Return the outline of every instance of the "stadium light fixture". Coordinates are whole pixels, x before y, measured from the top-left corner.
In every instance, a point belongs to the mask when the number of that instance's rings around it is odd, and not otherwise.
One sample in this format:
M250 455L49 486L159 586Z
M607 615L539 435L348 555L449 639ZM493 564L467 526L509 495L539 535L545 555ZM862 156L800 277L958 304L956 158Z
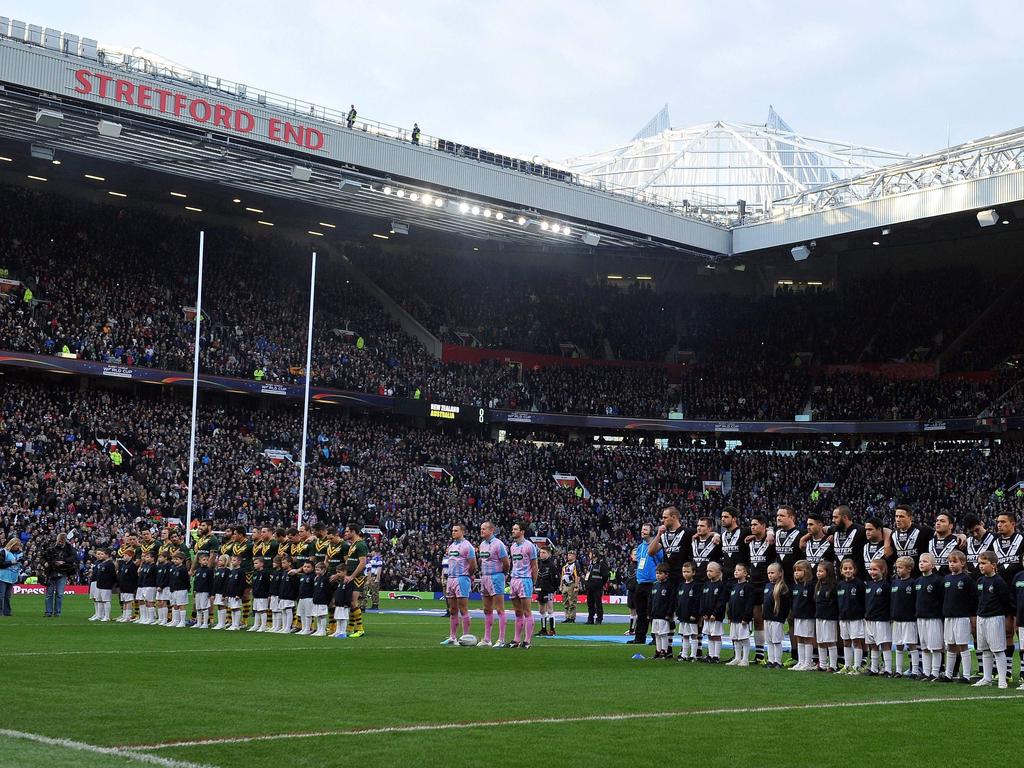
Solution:
M57 166L61 165L61 161L58 159L54 159L52 162L52 164Z
M0 156L0 162L12 162L12 158L4 156Z
M878 246L880 245L880 241L876 240L873 240L872 242L872 246Z
M392 188L389 186L384 186L382 190L385 195L390 195L392 192Z
M293 180L304 182L310 181L312 176L312 169L305 166L293 165L290 171L290 175Z
M993 208L977 212L977 219L979 226L984 227L993 226L999 221L999 217L997 213Z
M51 161L55 159L55 153L53 148L47 147L41 145L31 144L30 147L30 156L33 158L47 161Z
M607 274L607 279L612 280L619 280L623 279L622 275L612 274L608 275Z
M194 206L185 206L185 210L187 210L193 212L202 212L202 209Z
M264 212L264 211L265 210L252 207L246 207L245 209L247 212L260 213L260 214Z
M319 237L323 237L324 233L312 230L308 230L307 233L311 235Z
M791 255L794 261L804 261L810 256L810 249L805 243L791 248Z
M170 195L175 197L184 199L187 198L187 194L178 192L170 192Z
M46 182L48 180L44 177L42 177L34 175L29 174L27 177L29 179L42 182Z
M459 204L459 212L464 214L469 213L470 207L467 203L463 202Z
M551 230L553 233L558 234L561 232L561 227L560 225L556 223L556 224L552 225Z
M501 210L495 213L495 218L500 221L504 219L504 214Z
M581 237L583 244L593 247L598 245L600 241L601 237L599 234L588 232L584 232Z
M390 238L386 235L376 233L372 233L372 237L385 240L387 240Z
M562 233L562 234L567 236L571 234L571 228L567 226L563 226Z
M471 213L474 215L478 215L480 214L480 210L479 206L474 205L471 209Z
M409 224L405 222L393 221L392 220L391 225L390 233L394 234L409 235Z
M97 124L97 131L100 136L108 138L120 138L122 131L122 124L105 120L100 120Z
M106 181L105 177L100 176L91 174L84 174L84 178L92 180L101 182Z
M883 236L887 236L891 233L891 229L887 227L881 230L881 235Z
M237 204L241 203L241 199L237 198L233 198L232 202L236 204Z
M63 113L56 110L40 109L36 112L35 121L37 125L48 128L58 128L62 125L64 117Z
M113 191L108 191L108 195L109 195L122 198L126 198L127 194L125 193Z
M521 215L517 218L517 223L521 226L522 226L526 225L527 221L526 217Z
M484 217L486 218L490 218L492 214L491 210L489 208L485 208L483 212Z
M325 227L332 229L336 228L336 225L329 223L323 222L319 222L319 225Z
M1000 223L1004 225L1008 225L1010 223L1009 220L1006 219L1002 219Z
M422 197L422 203L427 206L431 205L433 202L433 197L429 193L425 193Z
M444 199L439 197L434 200L434 203L435 207L441 208L445 205L445 201Z
M401 189L400 189L396 191L396 196L400 198L404 198L405 196L405 191Z
M261 225L272 227L275 225L271 222L262 220L258 220L257 223Z
M410 201L414 202L418 202L419 197L418 193L414 192L413 192L409 194Z
M541 229L545 231L547 231L551 228L547 221L542 221L541 224Z
M638 275L637 277L636 275L636 280L641 281L649 281L653 279L651 276L645 275Z

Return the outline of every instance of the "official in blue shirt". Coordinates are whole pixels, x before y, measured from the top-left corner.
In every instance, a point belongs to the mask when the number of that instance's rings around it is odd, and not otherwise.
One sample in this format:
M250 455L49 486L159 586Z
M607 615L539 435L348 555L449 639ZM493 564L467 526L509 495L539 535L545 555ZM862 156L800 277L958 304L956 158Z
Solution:
M646 644L649 627L649 611L652 587L656 580L656 566L664 560L664 554L661 550L652 556L648 551L649 545L654 536L654 524L647 523L642 526L641 533L641 540L631 555L636 567L636 587L634 595L634 603L637 616L634 639L626 642L634 644Z

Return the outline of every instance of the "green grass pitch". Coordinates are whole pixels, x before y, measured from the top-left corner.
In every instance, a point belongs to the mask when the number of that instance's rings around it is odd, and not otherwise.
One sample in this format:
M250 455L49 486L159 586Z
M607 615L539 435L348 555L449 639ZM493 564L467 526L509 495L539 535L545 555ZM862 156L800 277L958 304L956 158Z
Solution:
M0 620L4 700L0 725L0 768L105 768L156 765L166 768L280 768L291 765L374 766L675 765L693 762L703 766L865 766L937 763L962 755L966 740L983 745L986 763L1011 765L1019 761L1020 742L1004 729L1024 712L1024 692L869 678L631 660L632 646L540 638L529 651L439 647L449 628L445 618L367 613L367 636L357 640L202 631L86 622L92 606L85 598L68 598L62 619L44 619L40 597L18 597L13 600L15 615ZM622 633L623 625L572 628L578 634ZM411 601L384 602L384 608L411 608ZM482 634L482 622L474 619L473 632Z

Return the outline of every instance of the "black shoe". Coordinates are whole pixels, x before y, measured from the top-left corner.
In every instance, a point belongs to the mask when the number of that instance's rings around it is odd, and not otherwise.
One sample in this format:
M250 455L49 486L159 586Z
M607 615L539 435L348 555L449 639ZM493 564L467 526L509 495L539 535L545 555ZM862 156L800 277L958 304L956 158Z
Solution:
M520 643L518 647L524 649L528 649L531 647L530 643L522 642L524 643Z
M625 641L625 644L645 644L641 641L637 641L636 638Z
M892 678L897 676L892 673L887 671L883 671L879 674L884 678Z
M588 619L585 623L588 625L593 625L594 623L595 622L591 619Z
M505 647L511 649L520 647L521 643L519 643L512 641L514 642L508 642Z

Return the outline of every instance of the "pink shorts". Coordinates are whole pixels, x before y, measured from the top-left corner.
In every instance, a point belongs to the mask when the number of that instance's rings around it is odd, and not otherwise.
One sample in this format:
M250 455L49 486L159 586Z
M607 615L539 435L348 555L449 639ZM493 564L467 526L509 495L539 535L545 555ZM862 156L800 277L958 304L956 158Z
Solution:
M446 598L468 598L470 593L470 578L467 576L458 576L456 577L449 577L446 584L445 593Z
M510 594L513 599L532 599L534 590L533 585L533 580L529 578L521 578L515 577L511 579L510 588Z

